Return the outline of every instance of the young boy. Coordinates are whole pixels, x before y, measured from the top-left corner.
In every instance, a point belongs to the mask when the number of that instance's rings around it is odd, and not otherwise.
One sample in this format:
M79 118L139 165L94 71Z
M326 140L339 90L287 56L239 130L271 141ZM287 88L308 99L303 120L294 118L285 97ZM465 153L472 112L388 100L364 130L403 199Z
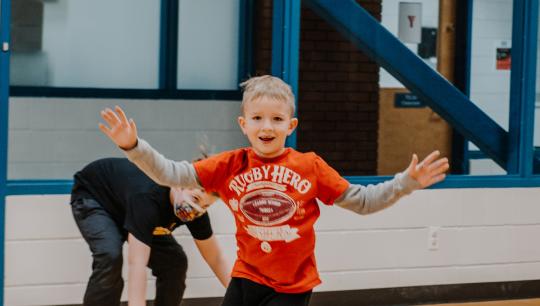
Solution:
M84 298L84 306L119 305L123 286L122 273L122 246L128 239L128 300L130 306L146 305L147 266L151 268L153 274L156 278L156 294L154 306L179 306L184 292L188 260L182 248L170 233L182 224L187 226L201 254L223 285L227 287L230 280L230 266L223 256L218 243L213 234L206 208L215 201L215 197L198 189L169 188L157 185L133 164L124 158L105 158L90 163L74 175L74 184L71 197L71 205L74 218L85 240L88 244L93 256L92 272Z
M320 283L314 256L315 238L313 225L320 214L316 199L328 205L334 204L361 214L369 214L390 206L400 198L416 189L427 187L444 179L449 166L446 158L437 159L440 154L437 150L420 162L415 154L407 169L390 180L376 185L365 186L350 184L314 153L301 153L284 146L286 137L297 127L298 121L294 116L294 97L289 86L280 79L270 76L254 77L243 83L244 92L238 124L249 140L251 147L224 152L193 164L168 160L154 150L143 140L137 137L136 125L132 119L128 120L119 106L115 111L107 109L100 113L108 125L100 124L100 129L114 142L125 151L130 160L157 182L164 185L189 187L202 186L208 191L217 192L234 214L237 230L236 236L238 249L236 262L233 268L232 278L222 305L308 305L312 289Z

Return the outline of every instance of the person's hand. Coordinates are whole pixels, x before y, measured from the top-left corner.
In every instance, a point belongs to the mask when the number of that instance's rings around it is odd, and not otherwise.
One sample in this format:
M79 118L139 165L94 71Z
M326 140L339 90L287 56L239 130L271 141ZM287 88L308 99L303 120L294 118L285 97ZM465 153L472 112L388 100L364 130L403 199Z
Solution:
M430 154L423 160L419 164L417 154L413 154L411 162L406 171L410 177L417 181L421 186L421 188L425 188L445 179L445 173L449 168L449 163L447 158L441 158L437 159L441 153L439 151L435 151Z
M129 150L135 147L137 143L137 131L135 123L133 119L128 120L123 110L119 106L115 106L115 111L109 108L101 111L100 114L107 125L99 123L100 130L105 134L119 147L124 150Z

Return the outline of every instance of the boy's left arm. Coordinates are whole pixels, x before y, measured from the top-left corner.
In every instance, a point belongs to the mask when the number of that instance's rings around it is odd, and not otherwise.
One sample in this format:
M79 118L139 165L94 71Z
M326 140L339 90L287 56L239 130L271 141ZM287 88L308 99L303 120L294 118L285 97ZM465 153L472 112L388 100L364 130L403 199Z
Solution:
M449 167L448 158L439 158L440 152L434 151L419 163L417 155L413 154L412 160L407 169L403 172L399 173L391 180L380 183L376 185L370 185L366 186L351 184L347 189L335 202L336 205L360 214L368 214L376 212L389 207L402 197L412 192L417 189L423 189L445 179L445 173Z

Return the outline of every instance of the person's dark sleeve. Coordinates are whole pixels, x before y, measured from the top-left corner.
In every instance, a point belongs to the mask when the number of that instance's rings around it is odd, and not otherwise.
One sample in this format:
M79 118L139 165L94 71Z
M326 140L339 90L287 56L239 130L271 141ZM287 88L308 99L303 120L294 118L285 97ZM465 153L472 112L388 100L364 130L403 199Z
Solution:
M190 222L187 222L186 225L188 228L194 239L201 240L205 240L211 237L213 233L211 226L210 219L208 213L205 214L198 218L197 218Z
M130 197L126 206L126 214L124 224L125 229L143 243L151 247L153 232L159 221L159 207L145 194L137 194Z

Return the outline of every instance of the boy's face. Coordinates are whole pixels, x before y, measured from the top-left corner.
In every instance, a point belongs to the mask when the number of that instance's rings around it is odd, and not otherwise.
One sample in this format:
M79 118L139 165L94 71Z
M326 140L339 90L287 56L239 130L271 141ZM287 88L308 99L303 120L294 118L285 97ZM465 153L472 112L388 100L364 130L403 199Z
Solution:
M298 120L291 115L291 108L286 102L264 97L259 98L259 99L247 102L244 106L244 114L238 118L238 122L242 131L247 137L252 147L256 154L262 157L267 158L277 157L284 152L285 140L294 130L298 124Z
M174 212L181 221L188 222L204 214L209 206L213 204L216 201L217 197L198 188L184 188L172 187L170 193L170 197Z

